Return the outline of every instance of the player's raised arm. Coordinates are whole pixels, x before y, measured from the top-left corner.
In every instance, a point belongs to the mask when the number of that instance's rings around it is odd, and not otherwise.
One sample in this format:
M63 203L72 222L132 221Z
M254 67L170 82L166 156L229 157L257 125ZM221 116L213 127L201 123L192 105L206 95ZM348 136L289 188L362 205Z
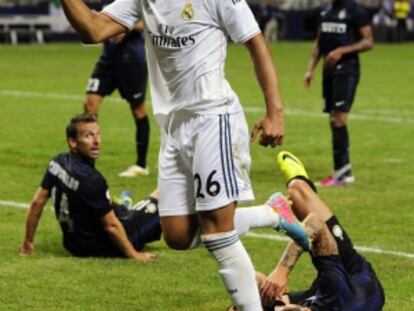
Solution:
M82 41L86 43L97 43L105 40L118 34L128 31L127 27L117 22L105 14L96 12L88 8L84 2L80 0L61 0L64 11L67 18L73 27L81 37Z
M284 135L284 123L283 110L275 67L266 42L261 34L258 34L243 44L248 48L248 49L252 58L257 78L261 87L264 97L266 105L266 114L255 126L252 132L251 137L252 142L256 137L261 130L260 144L264 146L270 146L274 147L283 143Z

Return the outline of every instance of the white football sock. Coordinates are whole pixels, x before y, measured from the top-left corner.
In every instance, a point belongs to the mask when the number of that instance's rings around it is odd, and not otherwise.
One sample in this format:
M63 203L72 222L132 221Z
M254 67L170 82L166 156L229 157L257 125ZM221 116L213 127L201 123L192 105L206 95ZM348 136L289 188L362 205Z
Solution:
M236 208L235 213L234 222L238 237L248 232L252 228L268 227L269 228L276 228L279 224L280 219L278 214L272 208L267 205L256 206L243 208ZM200 234L201 236L200 230L197 230L194 237L189 249L197 248L201 243Z
M240 236L248 232L252 228L265 227L276 228L279 224L279 215L270 207L266 205L257 206L242 208L236 208L235 213L234 223L238 234Z
M192 241L188 249L194 249L199 247L202 242L201 239L201 235L200 228L198 228L195 233Z
M218 264L218 270L227 290L230 295L234 305L241 311L261 311L262 307L257 284L256 283L254 267L243 245L239 239L236 230L228 232L205 235L201 236L202 242L215 258Z

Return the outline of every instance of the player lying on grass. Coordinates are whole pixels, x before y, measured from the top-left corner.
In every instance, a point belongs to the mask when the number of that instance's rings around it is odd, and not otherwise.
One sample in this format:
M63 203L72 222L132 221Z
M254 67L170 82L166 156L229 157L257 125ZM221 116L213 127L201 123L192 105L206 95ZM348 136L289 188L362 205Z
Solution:
M323 311L337 310L356 311L376 311L381 310L385 299L382 287L370 263L355 250L349 237L332 212L318 196L315 191L315 187L309 178L301 162L294 156L287 152L281 152L278 157L279 164L288 181L287 192L287 197L291 200L294 213L304 224L312 241L312 246L310 254L312 262L318 273L310 289L298 292L288 292L288 278L297 261L303 252L302 248L294 242L289 243L275 270L267 277L259 273L257 275L262 300L265 310L289 311Z
M125 206L113 203L108 195L109 189L105 179L95 167L95 160L99 157L101 140L97 120L95 116L84 114L73 117L66 129L69 151L58 155L50 162L42 182L35 195L27 215L25 235L20 250L22 255L30 255L34 253L34 239L37 227L44 207L51 196L53 197L56 216L63 233L63 246L73 255L83 257L87 256L108 257L120 256L145 261L153 259L154 254L139 252L145 244L160 239L161 232L157 207L158 191L154 191L151 195L130 209ZM236 230L239 235L243 234L253 227L271 227L283 230L298 241L304 248L308 248L309 242L305 232L291 213L290 209L286 205L280 206L280 195L274 194L265 205L237 209L235 215ZM200 237L197 242L202 243Z
M293 202L292 207L295 214L306 226L311 239L313 240L310 255L318 274L310 289L300 292L293 292L283 296L289 299L285 302L307 307L297 310L338 310L361 311L376 311L381 310L385 300L382 286L369 262L354 249L352 241L331 210L317 195L314 186L301 162L294 156L287 152L281 152L277 158L281 169L288 181L287 190L287 197ZM264 302L269 304L286 292L288 287L288 277L293 268L303 251L296 243L289 243L277 267L261 284L261 295ZM281 310L292 310L286 308Z

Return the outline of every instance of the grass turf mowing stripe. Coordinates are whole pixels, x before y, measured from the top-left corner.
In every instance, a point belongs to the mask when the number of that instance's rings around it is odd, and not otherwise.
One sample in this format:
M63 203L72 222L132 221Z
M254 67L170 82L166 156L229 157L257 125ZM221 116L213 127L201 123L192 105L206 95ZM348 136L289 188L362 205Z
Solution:
M3 96L26 97L27 98L45 98L49 99L70 100L82 101L84 99L84 95L79 95L58 93L36 92L13 90L0 90L0 95ZM414 125L414 119L397 117L388 117L375 115L363 114L352 114L348 117L353 120L379 122ZM297 109L293 109L285 108L284 111L286 115L302 116L307 117L322 118L326 118L326 115L320 112L312 112L304 110ZM264 112L265 108L253 107L244 107L244 111L248 113L260 113ZM123 102L122 98L109 98L105 101L118 102Z
M367 246L354 246L357 250L362 252L379 254L384 255L389 255L397 257L401 257L410 259L414 259L414 254L398 251L385 250L380 248L376 248ZM261 234L252 232L248 232L245 236L252 238L255 238L271 240L283 242L290 241L290 239L286 237L269 234ZM27 203L16 202L12 201L0 200L0 206L4 206L18 208L22 208L27 209L31 205Z

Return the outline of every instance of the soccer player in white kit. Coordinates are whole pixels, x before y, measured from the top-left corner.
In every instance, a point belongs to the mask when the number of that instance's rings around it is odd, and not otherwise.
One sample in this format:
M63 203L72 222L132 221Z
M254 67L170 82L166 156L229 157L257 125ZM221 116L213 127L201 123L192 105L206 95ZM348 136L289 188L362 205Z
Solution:
M235 42L244 44L250 52L266 105L266 114L256 124L250 137L252 142L260 132L260 145L274 147L282 144L284 136L283 112L274 65L260 30L245 0L117 0L99 13L89 10L81 0L61 0L68 19L85 42L100 42L110 37L128 30L140 19L144 20L147 54L153 110L162 132L162 145L160 149L158 186L160 191L159 209L164 237L169 246L176 249L188 249L195 245L199 231L203 243L217 260L219 273L234 304L241 310L262 310L252 263L237 235L234 226L234 212L237 202L254 199L249 177L250 162L248 129L245 118L238 98L224 77L224 70L228 36Z

